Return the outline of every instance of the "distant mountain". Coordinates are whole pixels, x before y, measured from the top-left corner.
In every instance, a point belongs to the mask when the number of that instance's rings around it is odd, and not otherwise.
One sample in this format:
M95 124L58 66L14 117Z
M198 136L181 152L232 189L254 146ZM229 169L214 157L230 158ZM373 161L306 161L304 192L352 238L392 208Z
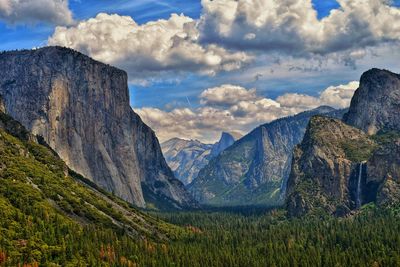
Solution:
M176 178L178 179L186 185L192 182L193 178L196 177L200 169L205 166L210 156L210 151L213 145L204 144L199 141L195 140L185 140L177 138L174 138L161 144L161 147L165 158L168 164L174 173Z
M219 141L213 145L209 144L204 144L197 140L187 140L176 138L171 139L161 144L161 146L165 159L177 178L186 185L191 183L197 176L199 171L213 158L218 155L224 150L235 142L241 135L237 133L229 133L223 132Z
M198 176L188 187L193 196L203 204L220 205L277 204L280 200L280 190L286 190L281 186L289 174L293 147L302 141L307 124L309 120L313 115L320 114L330 114L336 117L341 117L345 111L337 111L332 108L323 106L311 111L304 112L294 116L280 119L261 126L257 128L247 135L237 141L218 156L209 162L200 172Z
M385 70L372 69L363 74L360 81L360 86L354 94L349 111L344 116L344 122L322 117L313 117L309 124L303 141L295 150L288 185L286 205L290 216L299 216L320 211L342 216L346 215L368 203L374 203L379 206L400 205L400 76Z
M173 208L191 207L195 204L181 182L176 179L164 159L155 134L130 107L126 72L108 65L101 63L70 49L58 47L46 47L41 49L6 52L0 53L0 94L3 98L8 112L12 116L33 133L42 136L51 148L55 150L71 169L83 175L102 188L141 208L148 204L152 206L160 204Z
M219 141L213 145L213 146L210 153L211 157L213 158L217 156L227 148L232 145L235 141L241 138L243 136L239 133L234 133L236 132L231 133L223 132L221 136Z

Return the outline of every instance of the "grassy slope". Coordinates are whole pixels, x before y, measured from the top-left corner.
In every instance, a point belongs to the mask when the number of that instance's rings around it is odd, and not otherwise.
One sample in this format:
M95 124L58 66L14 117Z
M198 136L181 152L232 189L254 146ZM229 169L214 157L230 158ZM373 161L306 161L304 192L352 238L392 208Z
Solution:
M119 236L133 240L146 238L158 241L170 239L181 233L181 229L153 218L137 210L124 201L104 192L100 188L89 187L90 183L82 177L68 170L63 161L52 151L48 148L31 141L27 132L8 116L1 114L0 119L2 126L0 132L0 250L7 254L7 263L14 266L18 263L47 262L63 262L67 256L71 262L83 258L85 253L83 249L86 245L88 251L93 250L89 255L97 255L97 251L101 251L101 244L110 243ZM0 256L0 267L2 261Z

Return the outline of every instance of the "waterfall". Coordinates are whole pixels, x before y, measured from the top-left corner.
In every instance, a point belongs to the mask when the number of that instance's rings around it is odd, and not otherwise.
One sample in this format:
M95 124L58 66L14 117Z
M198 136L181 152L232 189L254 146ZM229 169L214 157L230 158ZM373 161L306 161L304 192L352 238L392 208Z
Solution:
M360 208L362 203L361 202L362 186L361 188L362 177L364 161L359 164L358 179L357 183L356 198L356 208Z

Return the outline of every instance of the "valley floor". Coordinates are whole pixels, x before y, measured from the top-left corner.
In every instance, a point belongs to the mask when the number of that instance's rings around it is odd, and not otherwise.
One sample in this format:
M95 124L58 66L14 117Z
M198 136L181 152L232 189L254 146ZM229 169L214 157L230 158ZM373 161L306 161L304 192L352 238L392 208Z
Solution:
M158 217L168 221L191 229L194 234L190 237L172 242L165 253L161 256L153 256L156 261L155 266L282 266L400 266L400 219L398 210L377 210L372 206L365 206L360 213L349 218L315 217L287 220L282 210L263 211L262 209L248 210L231 210L227 212L202 212L158 213Z
M228 210L218 210L187 212L148 212L154 217L182 227L182 232L178 232L167 241L158 241L147 239L135 240L122 233L118 233L90 226L76 227L76 232L70 231L69 226L57 223L58 227L32 229L32 225L17 225L22 232L15 234L20 240L7 240L7 236L0 235L0 266L17 266L17 262L30 264L25 266L158 266L162 267L173 266L191 267L218 266L379 266L400 266L400 210L378 210L372 206L365 206L358 214L347 218L335 218L323 215L298 219L287 219L283 210L271 210L259 208L232 208ZM1 232L7 231L2 227Z

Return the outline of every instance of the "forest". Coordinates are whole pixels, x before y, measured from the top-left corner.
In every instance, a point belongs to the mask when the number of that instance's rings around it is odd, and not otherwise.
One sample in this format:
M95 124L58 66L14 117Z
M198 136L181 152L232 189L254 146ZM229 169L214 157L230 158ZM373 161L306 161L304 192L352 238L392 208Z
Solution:
M19 124L4 114L0 114L0 119L4 129L0 129L0 266L23 266L27 267L44 266L161 266L179 266L183 267L224 266L400 266L400 207L379 208L369 203L346 218L338 218L319 212L299 218L288 218L284 208L270 207L247 207L209 208L193 211L160 212L139 210L111 194L106 193L67 168L57 155L39 140L35 142L32 136Z
M13 236L2 234L0 238L0 261L3 266L54 266L219 266L400 266L400 226L398 210L378 210L373 206L365 206L359 214L346 218L320 217L316 216L296 219L287 219L283 210L276 209L270 210L255 209L251 210L206 211L159 213L151 212L152 216L161 218L171 223L182 226L182 234L168 241L158 242L147 239L135 240L126 235L94 226L80 227L58 217L49 218L37 211L30 212L31 216L15 213L12 221L1 221L1 232L10 227L16 229ZM4 205L0 212L4 213Z

